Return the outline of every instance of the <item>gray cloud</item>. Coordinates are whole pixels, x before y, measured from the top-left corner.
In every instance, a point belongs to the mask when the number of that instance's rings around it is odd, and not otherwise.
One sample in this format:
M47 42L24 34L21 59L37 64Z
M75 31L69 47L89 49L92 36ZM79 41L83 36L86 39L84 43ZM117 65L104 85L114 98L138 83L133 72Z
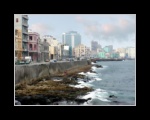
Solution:
M54 28L48 25L40 23L34 23L36 24L32 24L30 28L32 31L36 31L38 33L42 36L48 34L49 34L50 31L54 31Z
M78 22L83 25L84 30L86 35L91 39L100 40L111 41L113 40L118 42L125 41L129 40L131 35L135 35L136 27L135 19L135 15L129 15L129 18L131 19L126 19L122 17L117 16L117 18L118 18L116 22L112 23L108 23L102 24L97 21L91 21L82 17L83 16L76 16L76 18L77 22ZM108 17L108 19L111 19L111 17Z

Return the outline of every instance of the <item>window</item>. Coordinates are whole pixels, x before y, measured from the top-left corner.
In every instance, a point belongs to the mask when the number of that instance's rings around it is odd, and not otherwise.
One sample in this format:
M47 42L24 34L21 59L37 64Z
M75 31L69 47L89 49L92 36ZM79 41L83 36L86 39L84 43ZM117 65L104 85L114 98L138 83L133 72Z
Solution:
M18 35L18 30L15 30L15 35Z
M34 45L34 50L36 50L36 45Z
M32 36L29 36L29 40L32 40Z
M16 18L16 22L19 22L18 18Z
M31 51L32 49L32 44L29 45L30 49Z
M35 42L37 38L35 35L34 38Z

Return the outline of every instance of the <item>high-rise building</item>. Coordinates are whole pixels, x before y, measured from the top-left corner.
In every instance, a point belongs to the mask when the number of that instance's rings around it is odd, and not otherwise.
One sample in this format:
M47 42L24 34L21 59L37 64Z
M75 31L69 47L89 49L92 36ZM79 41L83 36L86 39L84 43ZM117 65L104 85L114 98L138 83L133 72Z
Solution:
M127 57L130 58L134 59L135 57L135 47L129 47L127 48L126 49Z
M73 53L72 49L80 44L81 44L81 35L75 31L70 31L66 33L63 33L62 36L62 40L63 44L69 45L71 52L70 51L70 56L72 56L72 51Z
M15 32L17 32L19 30L21 33L21 38L22 44L19 45L22 45L22 56L24 57L29 55L28 48L28 18L29 20L28 15L23 15L17 14L19 15L15 14L14 17L14 24Z
M102 49L107 53L108 52L112 52L113 50L113 46L111 45L107 46L106 46Z
M97 51L98 47L99 46L97 41L91 41L91 51Z

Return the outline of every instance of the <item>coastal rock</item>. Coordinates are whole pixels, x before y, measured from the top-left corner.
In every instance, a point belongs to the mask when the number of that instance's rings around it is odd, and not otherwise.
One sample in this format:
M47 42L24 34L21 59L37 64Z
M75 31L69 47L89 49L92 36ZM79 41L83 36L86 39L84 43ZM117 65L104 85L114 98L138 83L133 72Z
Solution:
M76 98L75 101L76 102L79 104L86 102L89 100L91 100L91 98L85 99L80 99Z
M117 98L117 96L113 95L109 95L109 98Z
M46 99L46 102L47 104L52 102L51 101L50 99Z
M94 71L90 70L90 73L97 73Z
M37 105L41 105L38 103L34 104Z
M115 103L120 103L117 101L112 101Z
M15 105L21 105L21 102L20 102L16 100L15 101Z
M103 68L103 66L101 65L93 65L98 68Z
M59 105L59 103L57 102L55 102L51 105Z

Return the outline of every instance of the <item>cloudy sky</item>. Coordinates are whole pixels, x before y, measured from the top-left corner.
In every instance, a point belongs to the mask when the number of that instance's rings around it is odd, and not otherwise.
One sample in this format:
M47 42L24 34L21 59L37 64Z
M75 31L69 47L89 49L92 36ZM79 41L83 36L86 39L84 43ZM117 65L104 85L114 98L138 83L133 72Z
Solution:
M129 47L135 47L136 39L136 15L134 14L40 14L42 15L38 14L33 15L29 14L29 22L28 20L29 25L29 29L40 34L41 38L44 35L51 35L55 37L59 42L62 42L62 33L70 31L77 31L81 36L81 42L87 46L90 47L91 40L95 40L99 42L103 48L107 45L113 45L114 48Z

